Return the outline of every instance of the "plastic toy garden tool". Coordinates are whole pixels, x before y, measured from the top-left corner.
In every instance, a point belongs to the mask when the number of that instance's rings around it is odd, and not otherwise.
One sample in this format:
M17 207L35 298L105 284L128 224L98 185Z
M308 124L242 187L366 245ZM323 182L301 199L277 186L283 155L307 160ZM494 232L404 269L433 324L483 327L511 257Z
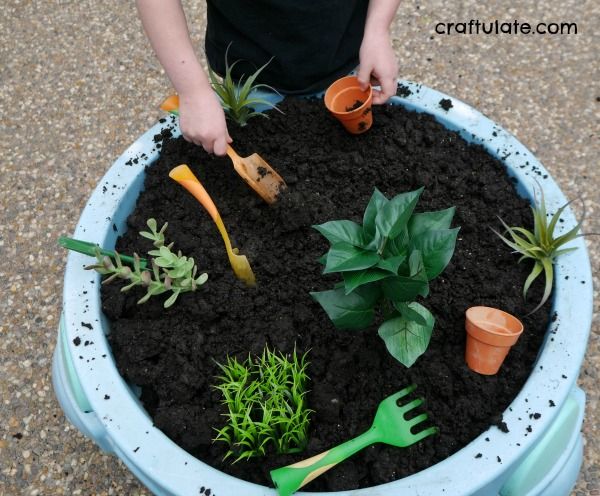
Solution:
M249 286L255 286L255 277L246 256L238 254L238 249L232 247L229 237L220 215L215 205L210 196L200 182L186 164L181 164L170 171L169 176L189 191L203 206L207 211L215 223L224 241L229 261L236 276L243 281Z
M288 187L282 177L258 154L254 153L246 157L242 157L237 154L232 147L228 145L227 149L227 153L233 163L234 169L259 196L266 202L270 204L274 203L277 199L278 195Z
M307 484L326 471L366 447L376 443L384 443L399 447L407 447L439 431L436 427L430 427L413 434L410 430L428 418L427 414L421 414L409 420L404 419L404 415L424 403L422 398L415 399L399 407L397 401L415 391L416 385L411 385L385 399L380 403L371 428L361 435L327 451L303 461L271 471L271 477L278 492L279 496L288 496Z
M234 169L243 180L266 202L270 204L274 203L280 193L288 187L282 177L259 155L255 153L247 157L242 157L237 154L232 147L228 145L227 149L227 153L233 163ZM179 115L179 100L177 95L171 95L161 104L160 108L165 111L175 115Z
M116 260L116 252L111 250L104 249L93 243L61 236L58 240L58 244L63 247L92 257L96 257L96 250L99 250L100 254L109 257L114 260ZM134 267L134 258L126 255L119 254L119 257L123 263ZM140 257L140 268L143 269L147 267L147 260Z

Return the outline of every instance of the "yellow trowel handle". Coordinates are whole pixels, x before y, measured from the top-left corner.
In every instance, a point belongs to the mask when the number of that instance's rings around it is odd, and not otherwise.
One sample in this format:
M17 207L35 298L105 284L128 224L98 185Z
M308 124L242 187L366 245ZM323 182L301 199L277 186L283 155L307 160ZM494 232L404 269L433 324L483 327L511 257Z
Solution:
M230 240L220 215L214 203L206 190L186 164L181 164L170 171L169 176L190 192L203 206L209 214L215 223L225 243L228 255L231 263L233 251Z

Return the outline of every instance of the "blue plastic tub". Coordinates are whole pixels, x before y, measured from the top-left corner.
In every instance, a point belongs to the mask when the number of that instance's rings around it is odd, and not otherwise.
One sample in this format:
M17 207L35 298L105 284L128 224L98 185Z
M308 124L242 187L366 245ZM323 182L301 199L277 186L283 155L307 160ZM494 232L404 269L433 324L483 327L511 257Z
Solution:
M494 426L451 457L421 472L397 481L367 489L327 494L339 496L427 496L452 495L553 496L568 495L576 480L582 461L582 440L580 432L584 413L585 395L576 385L591 326L593 296L590 264L583 239L579 238L569 245L580 249L559 259L556 268L553 308L559 317L551 324L534 369L524 387L503 416L511 431L505 434ZM84 255L69 253L65 275L62 314L53 364L53 382L57 397L68 419L83 433L92 439L104 450L116 454L147 487L157 495L198 496L201 486L220 496L241 495L245 496L276 495L273 489L239 480L214 469L185 452L156 428L136 397L135 391L118 374L106 336L110 329L100 307L99 275L81 269L91 261ZM466 104L425 86L402 81L413 93L406 98L394 97L390 103L433 115L447 128L458 131L467 141L481 144L493 155L504 160L509 175L517 179L519 193L531 199L535 179L542 185L550 212L565 203L565 197L539 161L513 136ZM157 159L152 139L168 122L154 126L127 149L116 161L95 189L78 222L74 237L95 242L107 248L114 247L117 236L125 231L127 216L132 210L143 184L144 168ZM576 221L571 210L566 209L562 229L573 227ZM444 98L450 98L453 106L448 112L438 104ZM87 346L73 344L76 337L91 343ZM529 419L532 412L542 413L538 420ZM531 423L534 432L526 432ZM137 157L137 163L128 162Z

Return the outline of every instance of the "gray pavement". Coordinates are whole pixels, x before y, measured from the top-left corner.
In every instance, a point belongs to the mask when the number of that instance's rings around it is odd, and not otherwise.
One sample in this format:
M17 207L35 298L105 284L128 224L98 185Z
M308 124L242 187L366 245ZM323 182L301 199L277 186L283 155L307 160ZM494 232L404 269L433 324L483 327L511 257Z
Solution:
M79 0L3 0L0 20L0 246L3 301L0 323L0 495L144 495L149 494L117 459L104 454L67 423L52 393L50 370L60 306L65 252L56 246L57 236L71 232L91 190L119 154L161 115L156 106L171 89L143 34L132 2ZM516 135L545 164L569 198L582 197L588 206L587 231L600 232L599 114L600 108L600 3L595 0L487 1L405 0L393 25L394 45L401 62L401 77L424 83L471 104ZM600 359L600 299L596 290L594 325L580 381L588 396L585 426L585 463L574 495L600 495L600 420L598 379ZM500 35L434 35L437 22L458 22L471 19L576 22L579 34L566 36ZM200 53L205 22L205 3L185 1L189 21ZM600 239L588 241L593 264L595 288L599 288Z

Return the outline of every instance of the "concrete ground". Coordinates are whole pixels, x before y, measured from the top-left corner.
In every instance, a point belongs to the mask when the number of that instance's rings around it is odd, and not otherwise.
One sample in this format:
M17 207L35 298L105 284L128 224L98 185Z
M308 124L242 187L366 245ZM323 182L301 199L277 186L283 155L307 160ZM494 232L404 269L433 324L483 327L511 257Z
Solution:
M79 0L3 0L0 19L0 245L3 303L0 315L0 495L142 495L149 494L117 459L104 454L67 423L51 388L50 368L61 302L62 276L66 253L55 245L58 235L71 233L89 194L116 157L160 116L157 105L172 88L146 42L132 2ZM512 132L541 159L569 198L581 197L587 205L586 231L600 232L599 112L600 108L600 3L594 0L488 1L403 0L393 26L394 46L399 57L402 77L432 86L469 103ZM600 359L600 299L596 290L594 325L580 380L588 399L585 427L585 461L574 495L600 495L600 417L598 380ZM558 36L513 35L435 35L436 23L466 21L470 19L577 23L578 34ZM205 2L185 2L197 49L201 52L205 13ZM600 247L598 238L588 240L597 289L599 285Z

